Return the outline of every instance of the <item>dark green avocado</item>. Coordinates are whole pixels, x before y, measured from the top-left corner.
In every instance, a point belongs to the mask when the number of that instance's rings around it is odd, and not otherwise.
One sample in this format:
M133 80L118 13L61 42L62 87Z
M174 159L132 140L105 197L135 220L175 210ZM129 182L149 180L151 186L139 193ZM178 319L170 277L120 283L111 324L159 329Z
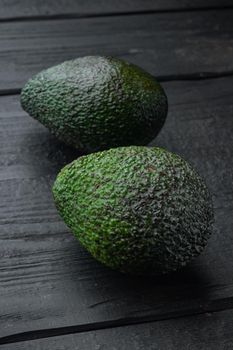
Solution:
M95 56L88 56L62 63L39 73L26 84L21 93L21 103L24 110L47 127L59 139L70 145L87 152L92 152L119 146L134 145L146 145L157 135L164 123L167 113L167 98L162 88L155 78L137 66L116 58Z
M58 210L65 222L82 244L96 259L110 267L126 273L135 274L158 275L180 268L202 252L210 235L213 218L213 211L211 198L208 190L202 179L187 162L177 155L160 148L153 148L133 146L112 149L81 157L63 168L57 177L53 189L54 199Z

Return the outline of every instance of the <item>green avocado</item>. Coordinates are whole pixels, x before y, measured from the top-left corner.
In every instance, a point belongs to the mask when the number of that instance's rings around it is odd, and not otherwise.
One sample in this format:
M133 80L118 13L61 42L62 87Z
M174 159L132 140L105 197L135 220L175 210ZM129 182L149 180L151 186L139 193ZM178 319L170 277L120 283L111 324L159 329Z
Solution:
M131 145L146 145L156 136L164 124L167 113L167 98L162 88L155 78L137 66L116 58L95 56L88 56L62 63L39 73L26 84L21 93L21 103L24 110L47 127L59 139L67 144L85 152L93 152L114 147Z
M83 245L97 260L110 267L126 273L135 274L158 275L180 268L202 252L210 235L213 218L213 210L211 198L208 190L202 179L187 162L177 155L160 148L152 148L140 146L118 148L83 156L63 168L57 177L53 187L54 199L58 210L67 225Z

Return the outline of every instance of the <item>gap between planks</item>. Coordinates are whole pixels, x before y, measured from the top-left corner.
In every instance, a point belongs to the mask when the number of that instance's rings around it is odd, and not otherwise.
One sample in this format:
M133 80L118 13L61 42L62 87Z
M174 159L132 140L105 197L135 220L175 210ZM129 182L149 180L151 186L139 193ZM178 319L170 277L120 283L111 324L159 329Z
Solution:
M16 17L8 17L0 19L0 23L3 22L13 22L36 21L58 20L77 19L95 18L108 17L116 17L123 16L140 15L169 13L188 12L208 11L221 10L233 9L233 5L227 5L225 6L214 6L192 7L160 9L152 10L125 11L117 12L95 13L84 14L70 13L65 14L43 15L22 16Z
M113 320L76 325L70 326L36 330L14 334L6 336L0 338L0 345L29 341L33 340L66 335L107 329L127 326L139 324L150 323L158 321L164 321L186 317L192 317L198 315L209 313L215 313L231 309L233 309L233 297L224 298L210 301L203 302L203 304L200 304L194 308L191 308L172 312L160 315L153 315L138 317L134 317L122 318Z

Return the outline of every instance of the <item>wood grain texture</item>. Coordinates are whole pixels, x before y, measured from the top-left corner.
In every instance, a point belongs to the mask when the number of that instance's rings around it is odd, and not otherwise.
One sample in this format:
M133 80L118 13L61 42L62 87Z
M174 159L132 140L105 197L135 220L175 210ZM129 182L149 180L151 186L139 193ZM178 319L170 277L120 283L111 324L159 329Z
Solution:
M188 350L211 350L215 349L222 350L231 350L233 347L233 310L227 311L179 319L130 326L98 331L56 337L12 344L2 345L1 350L68 350L72 349L79 350L127 350L131 349L138 350Z
M204 2L201 0L195 0L191 2L187 0L120 0L116 1L112 0L100 0L96 1L90 0L49 0L45 1L41 0L0 0L0 5L1 9L0 16L0 20L19 19L24 19L34 17L47 17L64 15L79 16L102 15L111 13L114 14L133 12L170 10L177 9L175 10L195 8L210 8L217 7L221 8L225 6L232 6L232 0L222 0L220 3L219 0L209 0Z
M232 240L233 214L232 200L233 166L232 161L233 139L232 135L233 119L233 102L232 97L233 77L192 82L172 82L163 84L170 102L169 116L164 128L153 144L165 147L182 155L204 176L214 197L215 217L214 233L204 254L184 270L170 276L154 279L147 279L127 277L104 267L92 259L72 236L57 214L51 195L51 186L57 173L63 165L78 156L78 152L59 143L51 137L45 128L25 114L21 109L19 103L19 96L10 96L0 97L0 192L1 196L0 217L0 338L14 333L44 328L59 327L133 317L138 318L153 315L154 319L176 315L191 313L195 310L206 310L213 300L215 305L229 297L229 307L232 307L233 287L232 265L233 261Z
M141 66L156 76L168 79L176 79L182 76L193 74L201 77L205 73L233 73L233 28L232 24L233 10L225 10L223 11L210 11L156 14L80 19L10 23L0 23L0 90L21 88L32 75L43 69L68 59L94 54L119 56Z

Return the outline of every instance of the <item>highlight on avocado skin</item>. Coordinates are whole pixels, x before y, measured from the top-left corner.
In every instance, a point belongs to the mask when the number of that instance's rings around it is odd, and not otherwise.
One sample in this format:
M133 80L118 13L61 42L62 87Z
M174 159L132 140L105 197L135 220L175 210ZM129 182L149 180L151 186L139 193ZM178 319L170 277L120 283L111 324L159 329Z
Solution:
M63 168L58 175L53 187L54 199L58 210L67 225L85 248L98 260L113 269L130 274L157 275L176 270L184 266L203 251L210 235L213 219L213 208L210 194L203 180L188 163L179 156L164 149L154 147L132 146L112 149L81 157Z
M41 72L28 81L21 93L21 104L23 109L49 129L57 138L69 145L86 152L93 152L119 146L136 145L146 145L156 136L164 124L167 113L167 98L163 89L154 77L137 66L117 58L96 56L87 56L64 62Z

